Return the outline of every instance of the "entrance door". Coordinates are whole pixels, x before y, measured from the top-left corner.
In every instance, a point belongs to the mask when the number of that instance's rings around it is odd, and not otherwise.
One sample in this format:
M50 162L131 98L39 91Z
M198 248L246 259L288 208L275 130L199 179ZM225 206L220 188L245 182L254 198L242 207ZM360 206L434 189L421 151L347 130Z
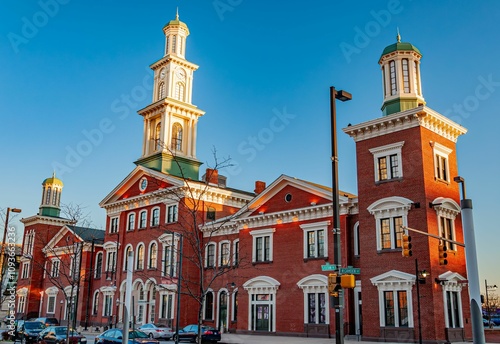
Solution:
M257 313L256 326L256 330L259 331L269 331L269 305L257 305L256 308Z
M223 292L220 294L219 309L219 330L225 332L227 331L227 293Z

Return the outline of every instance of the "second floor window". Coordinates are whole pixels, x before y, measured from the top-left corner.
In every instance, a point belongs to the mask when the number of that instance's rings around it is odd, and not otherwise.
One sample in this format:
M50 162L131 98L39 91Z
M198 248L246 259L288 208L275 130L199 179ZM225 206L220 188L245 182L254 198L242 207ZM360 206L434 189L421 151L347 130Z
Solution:
M135 213L130 213L128 216L128 223L127 230L131 231L135 229Z
M96 279L100 278L102 273L102 266L103 256L102 252L98 252L96 258L95 273L94 275Z
M153 208L151 219L151 226L158 226L159 224L160 210L159 208L155 208L154 210Z
M111 218L110 223L110 227L109 232L112 233L117 233L118 231L118 217L114 217L116 218Z
M307 258L325 257L325 232L322 228L321 230L307 231Z
M167 223L172 223L177 222L178 216L178 209L177 205L171 205L167 207Z
M401 243L403 231L401 227L403 224L403 220L401 216L396 217L388 218L382 218L380 221L380 225L381 249L388 249L401 248L402 243Z
M144 245L140 244L137 250L137 254L136 269L139 270L143 269L144 267Z
M375 175L375 182L381 182L388 181L401 178L403 177L402 164L402 148L405 142L399 142L387 145L373 148L368 150L373 154L375 167L374 171Z
M139 228L146 228L146 224L147 212L145 211L141 211L139 217Z
M215 265L215 244L208 244L206 248L206 266L209 267L214 267Z
M106 271L109 272L113 272L115 271L116 261L116 251L111 251L107 253L107 262Z
M223 266L228 266L230 263L230 244L229 242L225 242L220 245L220 265Z
M57 259L56 259L52 261L51 274L52 277L58 277L60 272L60 261Z

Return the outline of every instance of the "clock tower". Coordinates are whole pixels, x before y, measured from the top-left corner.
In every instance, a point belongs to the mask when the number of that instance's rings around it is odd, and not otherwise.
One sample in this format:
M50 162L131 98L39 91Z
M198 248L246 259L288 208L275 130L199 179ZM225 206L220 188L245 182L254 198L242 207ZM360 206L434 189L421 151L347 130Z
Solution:
M177 12L176 18L165 25L163 29L165 40L164 56L150 66L154 73L154 81L152 103L138 112L144 119L143 143L142 156L135 163L161 172L195 180L199 180L199 167L201 163L196 158L197 121L205 113L192 104L193 74L199 67L185 59L186 41L189 34L189 30L186 24L181 21Z

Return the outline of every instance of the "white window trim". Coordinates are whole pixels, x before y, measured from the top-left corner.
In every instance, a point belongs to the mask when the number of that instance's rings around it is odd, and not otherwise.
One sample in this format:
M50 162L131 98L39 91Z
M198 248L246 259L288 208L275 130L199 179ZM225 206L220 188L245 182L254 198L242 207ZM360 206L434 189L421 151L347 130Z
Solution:
M239 249L236 247L239 247L239 239L237 239L233 241L232 248L232 259L233 265L237 265L240 263L237 261L237 257L239 256Z
M171 204L166 204L166 208L165 223L169 224L170 223L174 223L178 222L179 210L179 208L178 203L169 203ZM169 208L175 206L175 218L173 221L169 222Z
M56 304L57 297L54 295L48 295L47 302L47 308L46 313L49 314L55 314ZM53 305L53 309L51 310L49 309L50 305L50 299L53 299L54 301L52 305Z
M160 207L155 207L151 209L151 213L150 226L152 227L156 227L160 225L160 216L161 214ZM156 224L153 224L154 216L154 211L157 210L158 212L158 219Z
M374 216L376 225L376 235L377 251L382 251L381 238L381 231L380 220L384 218L392 218L401 216L402 218L403 226L407 226L407 220L408 212L411 207L412 201L402 197L394 196L382 199L381 199L371 204L367 209L370 213L370 214ZM395 247L394 237L391 233L391 248L394 249ZM390 230L393 230L392 226Z
M434 171L434 175L436 180L439 180L448 182L450 181L449 162L449 156L453 151L453 150L441 144L436 142L432 142L431 145L433 149ZM445 179L442 178L438 176L437 172L436 157L439 156L445 158L446 162L446 174L447 178Z
M217 261L218 257L217 252L217 243L212 241L209 241L205 246L205 265L204 263L205 268L211 267L210 268L218 266L218 262ZM214 264L213 266L209 266L208 263L208 247L211 245L215 246L214 247Z
M147 264L147 268L150 269L156 269L158 265L158 248L159 246L157 242L155 241L151 241L148 247ZM155 246L156 244L156 256L154 264L153 268L150 263L151 263L151 250L154 244Z
M110 222L109 233L111 234L118 233L119 231L119 217L117 216L113 217L110 217ZM116 230L113 229L113 223L116 219Z
M440 217L446 218L451 220L452 226L451 230L452 232L453 240L456 240L456 228L455 221L457 216L461 211L461 207L453 200L449 198L438 197L431 202L434 205L433 208L436 213L436 220L438 224L438 235L441 236L444 234L441 225ZM453 245L447 244L447 248L449 249L453 246L453 251L456 251L458 247L457 245Z
M133 253L134 251L133 245L129 244L124 248L123 253L123 262L122 267L123 265L123 271L127 271L128 265L126 267L126 262L128 262L128 253L129 247ZM132 265L134 265L131 270L132 271L136 270L135 269L135 264Z
M127 216L127 231L132 231L136 229L137 216L135 212L130 212ZM130 228L130 217L133 216L134 216L133 226L134 227Z
M359 222L360 221L356 222L353 228L353 232L354 248L354 254L355 256L359 256L360 254L360 250L359 245L360 241L359 230Z
M300 227L303 231L303 259L314 258L323 258L328 257L328 226L330 223L330 221L322 221L322 222L303 224L300 225ZM325 231L324 232L324 256L320 257L308 257L308 232L317 232L321 230ZM317 245L320 243L316 243L316 247Z
M216 266L225 267L226 267L230 266L232 261L231 256L231 242L228 240L223 240L218 243L219 260L216 262ZM222 259L223 254L222 247L223 244L228 244L228 251L229 249L228 256L228 263L225 265L223 265L221 261Z
M269 262L273 262L273 235L276 230L275 228L269 228L271 229L266 229L256 230L250 231L250 236L251 234L253 239L252 246L252 262L257 262L256 257L256 239L260 237L269 236L270 240L269 245L270 245ZM258 261L258 263L265 262L263 261Z
M401 141L395 143L373 148L369 149L370 153L372 153L374 160L374 177L376 182L383 182L401 178L403 177L402 149L405 142ZM380 180L378 174L379 174L378 163L378 159L382 157L388 157L395 154L397 155L399 170L399 175L386 180Z
M148 222L148 212L147 210L143 210L139 212L139 216L137 220L137 229L143 229L147 228ZM141 223L141 216L144 212L145 214L145 218L144 225L142 228Z
M61 271L61 262L59 258L55 258L51 260L51 269L50 276L56 278L60 275ZM54 263L57 262L58 262L57 275L54 275Z
M135 255L136 258L134 262L134 270L144 270L145 266L146 254L145 250L146 252L145 246L143 242L139 242L137 245ZM139 256L139 249L142 245L143 250L142 261L142 267L140 268L138 268Z
M101 268L100 266L101 271L99 272L99 276L102 277L102 272L104 260L103 253L101 250L101 252L97 252L96 254L94 268L95 269L94 274L94 278L97 278L98 271L97 268L98 264L97 264L99 257L100 254L101 258Z
M247 291L248 295L248 299L247 320L248 318L247 326L247 330L255 332L256 328L252 328L252 306L260 302L252 302L252 295L261 294L268 294L272 296L272 300L266 303L270 306L272 310L271 319L272 326L269 330L269 332L276 332L276 296L280 283L275 279L271 277L267 276L259 276L249 280L243 284L243 288Z
M216 321L215 320L214 313L217 305L216 304L216 298L213 289L209 288L206 294L211 293L212 295L212 309L211 318L207 320L212 320ZM203 306L203 310L202 317L203 315L203 320L206 320L208 319L205 317L206 313L206 296L204 299Z
M317 294L322 293L326 294L325 295L325 324L330 324L330 298L328 292L328 277L324 275L314 274L315 275L310 275L303 278L297 283L298 287L303 290L303 308L304 324L308 323L309 314L308 311L308 303L309 305L308 294L311 293ZM316 316L317 320L319 315L317 312ZM319 324L318 320L316 323Z
M171 253L173 256L173 277L177 276L177 259L178 259L177 255L179 243L180 238L179 235L174 235L174 241L172 244L172 234L166 233L159 237L158 239L162 244L162 267L161 265L162 273L163 278L170 275L164 273L165 267L168 265L166 261L165 252L165 248L171 246Z
M21 278L25 279L29 278L29 276L30 262L28 261L22 263L22 276ZM43 277L45 278L45 270L47 269L44 269ZM46 267L46 262L45 265Z
M94 313L94 311L96 304L96 294L97 296L97 307L100 307L99 306L99 299L100 297L99 292L100 291L96 290L93 295L92 304L91 315L97 315L98 313L98 308L96 313Z
M385 315L384 292L389 291L395 292L400 291L406 291L407 298L408 328L414 328L413 309L413 305L412 288L415 283L416 278L414 275L395 270L392 270L370 279L371 283L376 286L378 290L379 312L379 317L380 327L385 327ZM396 310L398 309L398 297L394 298L395 327L399 327L399 314Z
M459 318L460 328L464 327L463 315L462 298L461 291L462 293L462 288L466 286L466 279L458 273L453 273L449 271L439 275L438 279L442 288L443 306L444 315L445 321L445 328L449 328L449 320L447 307L446 291L454 292L458 292L459 295L458 300L459 314Z

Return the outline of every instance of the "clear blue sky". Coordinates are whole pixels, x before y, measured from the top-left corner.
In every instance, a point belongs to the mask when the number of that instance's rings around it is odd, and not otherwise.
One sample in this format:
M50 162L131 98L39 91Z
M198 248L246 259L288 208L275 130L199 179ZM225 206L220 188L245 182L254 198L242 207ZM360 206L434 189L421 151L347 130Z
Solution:
M106 213L97 205L134 167L133 162L141 155L143 120L136 112L151 101L151 72L148 66L162 57L164 46L162 26L174 17L178 5L180 17L189 27L186 57L201 67L195 74L193 103L207 113L199 122L197 159L208 164L213 163L211 150L216 147L219 157L230 156L238 168L224 172L231 187L253 191L255 179L272 183L281 173L331 186L329 85L353 93L352 102L338 104L338 128L379 117L382 100L381 75L377 62L384 47L395 42L398 27L403 41L412 42L423 54L421 71L424 96L428 106L448 116L470 131L458 141L459 172L466 180L467 196L474 200L474 215L481 281L500 285L500 243L496 212L499 187L496 178L500 173L498 130L500 126L500 84L498 24L500 20L500 3L496 1L343 1L183 0L151 1L4 0L0 6L0 63L1 159L0 208L18 207L23 209L22 218L36 214L41 198L41 183L55 168L65 185L62 201L85 206L97 228L103 226ZM339 131L340 189L356 194L354 141ZM89 145L86 134L98 130L103 120L110 122L113 129ZM278 130L269 124L277 115L286 119ZM85 153L77 158L71 152L79 150Z

